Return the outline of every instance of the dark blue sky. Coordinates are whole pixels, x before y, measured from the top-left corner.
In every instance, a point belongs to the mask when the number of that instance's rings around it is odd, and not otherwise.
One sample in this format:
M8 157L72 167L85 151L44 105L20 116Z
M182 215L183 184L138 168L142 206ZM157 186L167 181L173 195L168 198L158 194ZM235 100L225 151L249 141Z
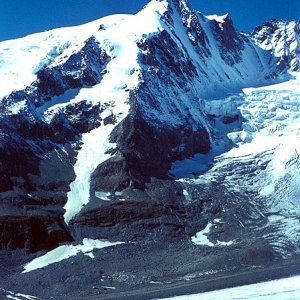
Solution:
M76 25L82 24L110 14L121 13L136 13L148 0L45 0L0 0L0 41L20 37L28 34L65 26ZM300 19L300 0L189 0L194 8L206 14L222 14L229 13L238 29L242 31L250 31L257 25L273 18L277 18L286 20L295 19Z

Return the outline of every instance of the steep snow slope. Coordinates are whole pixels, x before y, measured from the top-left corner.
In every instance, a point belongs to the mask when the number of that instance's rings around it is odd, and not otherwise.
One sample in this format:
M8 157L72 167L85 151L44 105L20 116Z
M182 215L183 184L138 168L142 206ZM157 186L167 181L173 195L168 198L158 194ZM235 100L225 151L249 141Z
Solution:
M144 10L135 17L129 16L123 18L121 24L109 27L105 21L101 25L105 30L95 35L98 41L109 54L112 58L111 62L107 65L106 73L99 86L92 87L94 91L87 91L88 97L92 101L99 98L103 101L113 101L110 105L112 109L109 113L118 117L114 124L108 124L83 135L82 139L83 145L77 156L77 161L74 168L75 169L76 179L71 185L71 190L68 194L68 200L65 207L66 211L65 216L65 220L67 223L79 212L83 205L89 203L90 193L90 187L89 183L91 175L98 165L99 165L111 156L105 152L114 145L109 145L108 139L111 132L115 125L124 117L128 114L129 107L127 103L128 97L128 91L137 87L139 80L140 67L138 64L138 48L135 42L142 34L150 34L159 28L159 22L158 13L166 8L162 4L156 3L152 3L153 14L146 14ZM61 105L56 105L53 113L61 108ZM120 37L120 26L122 26L122 34ZM136 26L143 22L144 26ZM108 24L112 21L109 17ZM103 120L106 117L101 116ZM103 148L102 152L99 150Z

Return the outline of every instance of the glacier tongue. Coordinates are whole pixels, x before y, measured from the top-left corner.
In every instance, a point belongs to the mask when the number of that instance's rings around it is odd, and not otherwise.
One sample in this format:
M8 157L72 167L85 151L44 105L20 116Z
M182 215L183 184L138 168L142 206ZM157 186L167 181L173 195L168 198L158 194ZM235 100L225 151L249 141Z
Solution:
M64 215L65 221L68 224L71 219L78 213L79 213L83 206L89 202L90 196L90 178L92 173L100 163L106 160L110 155L105 152L114 146L108 142L109 135L114 125L103 125L96 129L95 129L88 133L83 134L82 139L82 146L78 154L76 163L74 167L76 178L70 185L70 191L68 194L68 200L64 208L66 211Z

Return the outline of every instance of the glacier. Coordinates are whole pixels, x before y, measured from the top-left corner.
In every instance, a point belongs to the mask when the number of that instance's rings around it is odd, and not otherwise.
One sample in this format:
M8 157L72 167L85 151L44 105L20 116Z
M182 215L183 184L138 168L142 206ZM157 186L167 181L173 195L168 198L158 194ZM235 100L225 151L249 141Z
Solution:
M188 295L169 298L164 298L170 300L198 300L202 299L209 300L215 300L220 299L224 300L235 299L248 299L271 300L287 300L298 299L300 295L300 287L299 289L300 276L266 282L259 283L255 284L232 288L192 295Z

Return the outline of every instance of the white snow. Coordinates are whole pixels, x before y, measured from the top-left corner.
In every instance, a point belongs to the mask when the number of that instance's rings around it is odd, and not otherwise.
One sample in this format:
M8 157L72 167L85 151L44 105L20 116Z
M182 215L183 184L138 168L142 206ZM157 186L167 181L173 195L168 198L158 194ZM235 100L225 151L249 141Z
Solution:
M95 196L100 199L106 201L110 201L111 199L110 200L111 193L109 192L101 192L97 191L96 193L95 191Z
M248 285L220 290L199 294L181 296L170 298L165 298L165 300L203 300L201 299L210 300L222 300L243 299L272 300L295 300L300 298L300 276L266 282L256 284Z
M15 299L19 299L21 300L25 298L25 299L32 300L38 299L37 297L29 295L21 294L22 293L18 293L14 295ZM7 298L9 298L9 295L7 295ZM13 297L12 299L14 299Z
M14 293L11 291L7 291L1 288L0 288L3 292L7 294L6 297L6 298L10 299L19 300L31 300L40 299L36 297L31 295L28 295L20 293Z
M183 191L183 195L184 195L187 201L191 201L192 200L190 195L188 191L184 189Z
M230 246L234 244L236 242L232 240L231 241L225 242L217 240L217 245L220 246Z
M210 15L204 16L210 20L214 20L220 23L224 23L226 18L228 17L228 14L223 15L221 16L217 15L213 14L215 15Z
M49 252L42 256L35 259L29 263L24 266L24 271L21 273L25 273L33 271L61 261L77 255L78 253L82 253L92 258L94 257L92 251L95 249L100 249L117 245L124 243L122 242L112 242L101 240L95 240L84 238L81 245L63 245Z
M14 115L19 114L22 110L26 109L27 105L26 106L27 102L28 101L24 100L17 102L13 103L8 107L7 108L7 114L10 115Z
M78 154L74 169L77 178L70 184L70 191L68 194L68 200L64 208L65 208L66 212L64 216L66 223L67 223L81 210L83 206L89 202L90 196L90 176L99 164L109 158L110 154L106 154L107 150L114 146L108 142L108 137L114 125L103 125L96 129L95 129L88 133L83 134L82 139L82 147Z
M209 234L210 230L210 229L213 225L212 223L208 223L206 227L202 231L198 232L195 236L192 237L192 242L197 245L202 245L209 246L211 247L215 245L211 242L209 240L207 236Z
M106 286L102 286L103 289L116 290L116 287Z
M270 184L264 187L260 190L260 195L262 196L266 196L270 195L274 192L275 188L275 185L274 184Z
M201 231L197 233L196 234L196 235L191 238L192 242L196 245L207 246L211 247L218 246L230 246L234 244L236 242L232 240L227 242L217 240L217 243L213 243L208 239L208 235L210 232L210 230L214 224L215 223L223 223L218 219L216 219L212 222L214 223L208 223L206 227Z
M76 102L76 97L79 93L81 89L72 89L67 91L63 94L59 96L55 96L49 101L40 107L36 109L36 114L40 116L42 118L47 122L51 122L51 112L64 106L63 104L68 104Z

